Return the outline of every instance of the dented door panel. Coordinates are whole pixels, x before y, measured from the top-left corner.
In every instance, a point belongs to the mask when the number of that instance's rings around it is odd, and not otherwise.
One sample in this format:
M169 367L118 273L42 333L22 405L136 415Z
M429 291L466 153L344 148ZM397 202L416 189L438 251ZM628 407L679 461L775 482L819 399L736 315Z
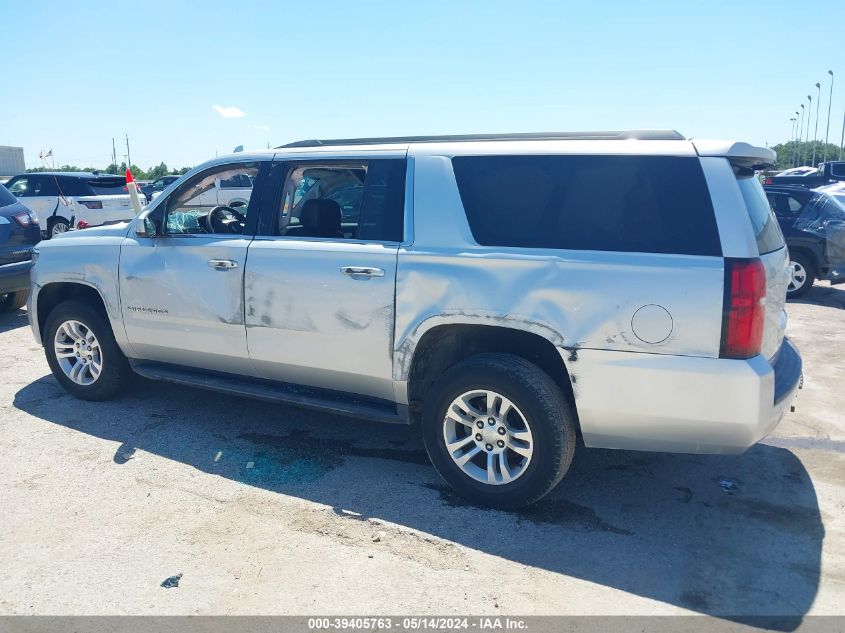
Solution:
M257 238L250 246L245 282L246 322L249 353L259 376L269 379L353 393L389 400L394 400L392 374L392 348L394 317L394 293L398 245L324 239L302 240L287 238ZM348 274L340 269L347 267L376 269L384 274L374 275Z
M248 375L255 374L247 353L243 314L243 273L249 239L238 236L210 235L137 239L130 237L124 242L121 253L120 288L122 314L127 335L138 356L143 359ZM229 269L213 269L208 262L215 259L235 262L235 266Z

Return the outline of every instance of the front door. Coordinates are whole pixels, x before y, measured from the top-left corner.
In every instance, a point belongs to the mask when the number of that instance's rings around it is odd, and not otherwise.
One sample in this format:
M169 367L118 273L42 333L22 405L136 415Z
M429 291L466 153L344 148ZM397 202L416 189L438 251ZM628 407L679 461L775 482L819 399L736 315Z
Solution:
M275 197L267 194L260 229L249 249L245 281L246 324L249 353L259 377L393 400L392 353L396 267L398 248L403 236L405 157L373 159L301 161L275 164L278 185ZM357 187L362 191L355 204L349 205L348 189Z
M239 173L256 177L260 170L260 162L236 162L213 167L190 178L157 206L151 216L159 228L157 237L127 237L121 249L120 274L121 309L128 339L139 358L225 372L249 375L253 373L247 350L244 321L243 282L247 251L252 238L257 202L236 210L201 204L204 194L213 186L217 178Z

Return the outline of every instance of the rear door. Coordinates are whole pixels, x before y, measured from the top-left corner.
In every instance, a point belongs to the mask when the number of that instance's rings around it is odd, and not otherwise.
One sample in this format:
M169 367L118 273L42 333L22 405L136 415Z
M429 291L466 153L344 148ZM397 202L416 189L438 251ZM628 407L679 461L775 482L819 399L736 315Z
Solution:
M404 151L389 158L321 159L279 162L275 165L276 193L262 208L261 226L249 250L245 282L246 327L250 356L259 376L268 379L354 393L393 401L392 353L397 252L403 237L405 164ZM333 196L339 190L358 185L364 189L359 208L345 214Z

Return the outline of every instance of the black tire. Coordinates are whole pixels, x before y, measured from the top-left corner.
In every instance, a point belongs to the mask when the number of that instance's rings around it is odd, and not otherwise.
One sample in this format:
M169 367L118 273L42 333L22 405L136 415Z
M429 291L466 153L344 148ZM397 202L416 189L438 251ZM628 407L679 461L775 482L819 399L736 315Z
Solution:
M84 400L101 401L110 399L122 392L131 384L133 373L126 358L116 343L110 324L104 316L88 305L71 300L60 303L48 315L44 331L43 342L47 361L54 376L67 392L76 397ZM102 369L97 379L91 385L81 385L74 382L64 373L56 356L54 340L59 327L68 320L78 321L95 334L102 353Z
M20 309L26 304L29 294L29 290L23 290L0 295L0 313L14 311Z
M65 219L60 217L52 220L48 223L48 228L47 235L48 239L52 239L57 233L57 228L59 233L67 232L69 230L70 226L69 222Z
M791 290L793 286L792 280L787 290L787 298L789 299L801 297L807 293L812 287L816 278L815 265L808 256L800 252L790 254L790 266L792 267L794 263L799 265L805 272L806 276L805 280L801 286Z
M438 474L460 495L475 504L504 509L515 509L532 504L548 493L559 483L571 464L577 440L575 418L572 407L556 383L541 369L523 358L508 354L490 353L470 357L447 370L434 384L424 406L422 428L426 450ZM473 389L492 390L508 398L524 415L533 435L533 453L523 473L509 483L494 485L476 481L458 466L448 452L443 430L447 409L456 398Z

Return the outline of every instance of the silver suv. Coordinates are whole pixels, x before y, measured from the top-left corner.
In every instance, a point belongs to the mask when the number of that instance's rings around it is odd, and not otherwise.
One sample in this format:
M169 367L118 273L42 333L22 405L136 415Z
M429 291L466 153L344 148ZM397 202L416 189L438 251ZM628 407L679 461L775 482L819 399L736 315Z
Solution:
M42 244L33 272L28 316L57 381L73 395L88 400L109 399L129 384L132 374L385 422L420 425L428 453L439 474L461 494L479 503L511 509L537 501L559 482L570 466L579 433L587 447L707 453L741 452L773 430L801 382L801 359L785 337L784 300L790 278L787 249L754 170L774 163L774 152L742 143L687 140L676 132L605 133L403 138L303 141L265 152L221 157L194 169L150 205L132 224L77 231ZM207 192L220 180L245 177L254 182L247 205L209 207Z

